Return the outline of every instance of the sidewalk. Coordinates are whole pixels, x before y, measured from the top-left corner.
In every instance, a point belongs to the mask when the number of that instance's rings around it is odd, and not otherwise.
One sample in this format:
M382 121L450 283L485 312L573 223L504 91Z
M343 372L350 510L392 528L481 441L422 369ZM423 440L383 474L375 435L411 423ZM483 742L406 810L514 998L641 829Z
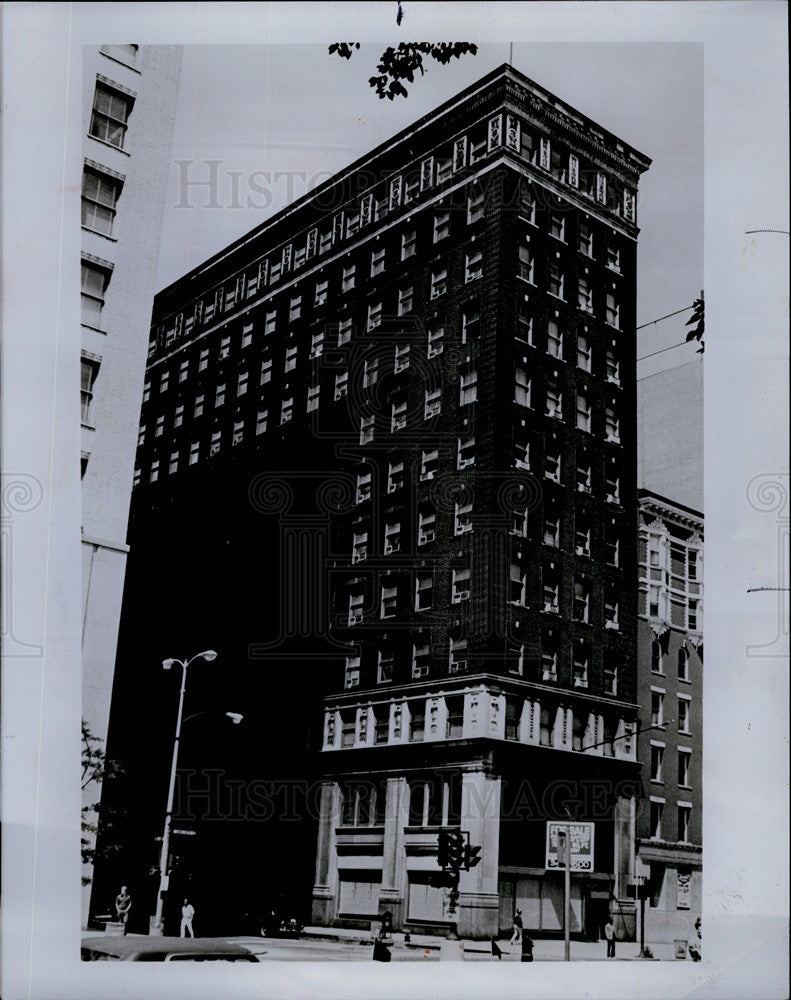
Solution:
M333 941L368 943L374 941L370 931L336 927L311 927L303 928L301 936ZM392 948L426 949L439 951L446 938L438 935L411 933L409 942L404 942L404 932L394 932ZM572 939L570 946L570 960L597 960L606 961L606 942L581 941ZM564 951L564 940L558 939L534 938L534 961L563 961ZM463 943L465 956L470 959L478 959L491 956L491 944L485 940L476 941L465 939ZM627 960L646 961L639 958L639 942L617 941L615 960ZM675 949L673 943L648 943L655 959L681 961L675 958ZM504 961L521 961L521 945L510 945L506 938L497 940Z

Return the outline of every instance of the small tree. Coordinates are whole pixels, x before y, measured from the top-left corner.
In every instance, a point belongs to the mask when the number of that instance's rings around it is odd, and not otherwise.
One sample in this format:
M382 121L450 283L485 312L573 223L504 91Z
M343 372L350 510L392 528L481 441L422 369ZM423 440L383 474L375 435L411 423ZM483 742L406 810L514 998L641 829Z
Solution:
M464 42L425 43L413 43L401 42L396 47L390 46L384 51L377 66L378 75L369 78L369 85L374 88L379 98L393 100L395 96L408 97L408 92L402 81L413 82L417 71L425 75L424 58L430 58L443 65L468 53L477 54L476 44ZM339 42L329 46L329 54L336 54L345 59L350 59L354 51L360 48L360 42Z
M106 805L100 810L100 801L84 804L81 809L81 856L83 865L95 866L98 859L109 860L119 855L122 850L120 839L120 829L127 815L125 810ZM95 788L99 794L104 782L113 782L125 771L118 761L106 757L102 739L92 733L84 719L82 725L81 769L81 791ZM82 885L91 883L91 876L83 872Z

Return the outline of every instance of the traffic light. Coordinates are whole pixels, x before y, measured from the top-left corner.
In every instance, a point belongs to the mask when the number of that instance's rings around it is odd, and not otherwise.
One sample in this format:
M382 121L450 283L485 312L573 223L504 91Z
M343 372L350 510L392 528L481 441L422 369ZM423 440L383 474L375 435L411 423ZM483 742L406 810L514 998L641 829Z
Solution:
M685 325L690 326L695 323L694 328L687 333L686 340L688 342L694 339L699 341L701 345L697 353L703 353L704 347L703 337L705 329L705 312L704 293L701 289L700 298L695 300L693 304L693 311L692 315Z
M473 846L466 844L464 851L464 862L463 866L466 870L470 870L480 863L481 859L480 856L481 846Z
M438 856L437 858L439 867L444 870L448 868L450 855L449 851L450 839L450 831L440 830L438 836Z
M464 851L465 847L464 836L461 831L445 830L440 830L438 836L438 854L437 858L439 867L444 870L459 871L464 861Z

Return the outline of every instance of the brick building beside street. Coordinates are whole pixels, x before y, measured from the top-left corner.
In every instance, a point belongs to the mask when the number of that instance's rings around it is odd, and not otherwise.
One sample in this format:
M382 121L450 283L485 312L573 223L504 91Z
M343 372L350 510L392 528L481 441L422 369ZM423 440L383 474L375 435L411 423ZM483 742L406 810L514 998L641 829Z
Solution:
M641 728L637 753L643 764L643 793L636 819L637 874L647 887L645 939L650 942L695 941L694 921L701 914L702 839L703 555L703 514L647 490L640 490L639 555L638 693Z
M139 736L139 710L146 713L150 757L131 768L153 831L165 800L151 769L166 746L173 693L155 667L162 658L212 647L223 667L198 678L191 711L243 699L248 730L235 750L208 728L194 759L227 758L229 772L280 782L307 776L304 822L273 821L210 827L186 809L180 823L195 823L192 870L178 877L225 905L288 880L311 898L314 923L355 925L390 910L396 928L447 928L447 892L431 885L439 827L460 827L481 850L481 865L462 875L458 927L463 936L487 937L509 928L517 905L530 931L553 933L563 929L562 875L545 869L546 820L594 821L593 868L572 876L572 932L596 936L612 909L623 935L634 930L633 847L637 789L637 537L635 318L637 185L650 160L506 64L165 289L156 298L136 464L129 575L113 737L120 756ZM137 864L154 857L153 845L140 843Z

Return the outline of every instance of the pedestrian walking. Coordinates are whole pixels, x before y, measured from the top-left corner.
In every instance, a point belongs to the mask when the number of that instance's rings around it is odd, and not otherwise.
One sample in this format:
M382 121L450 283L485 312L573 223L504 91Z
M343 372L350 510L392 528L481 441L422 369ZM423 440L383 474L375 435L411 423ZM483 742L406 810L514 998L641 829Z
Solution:
M188 936L194 938L194 932L192 924L195 912L194 908L188 899L184 899L184 903L182 907L182 915L180 932L180 936L184 937Z
M521 909L517 908L513 920L513 933L509 943L513 945L521 941L523 924Z
M534 961L533 954L534 943L527 933L522 935L521 962L530 962Z
M131 897L128 892L126 886L122 886L120 891L115 901L115 907L118 921L124 925L124 934L126 934L126 928L128 917L132 903Z
M615 930L611 919L608 919L604 929L605 936L607 944L607 948L606 957L615 957Z

